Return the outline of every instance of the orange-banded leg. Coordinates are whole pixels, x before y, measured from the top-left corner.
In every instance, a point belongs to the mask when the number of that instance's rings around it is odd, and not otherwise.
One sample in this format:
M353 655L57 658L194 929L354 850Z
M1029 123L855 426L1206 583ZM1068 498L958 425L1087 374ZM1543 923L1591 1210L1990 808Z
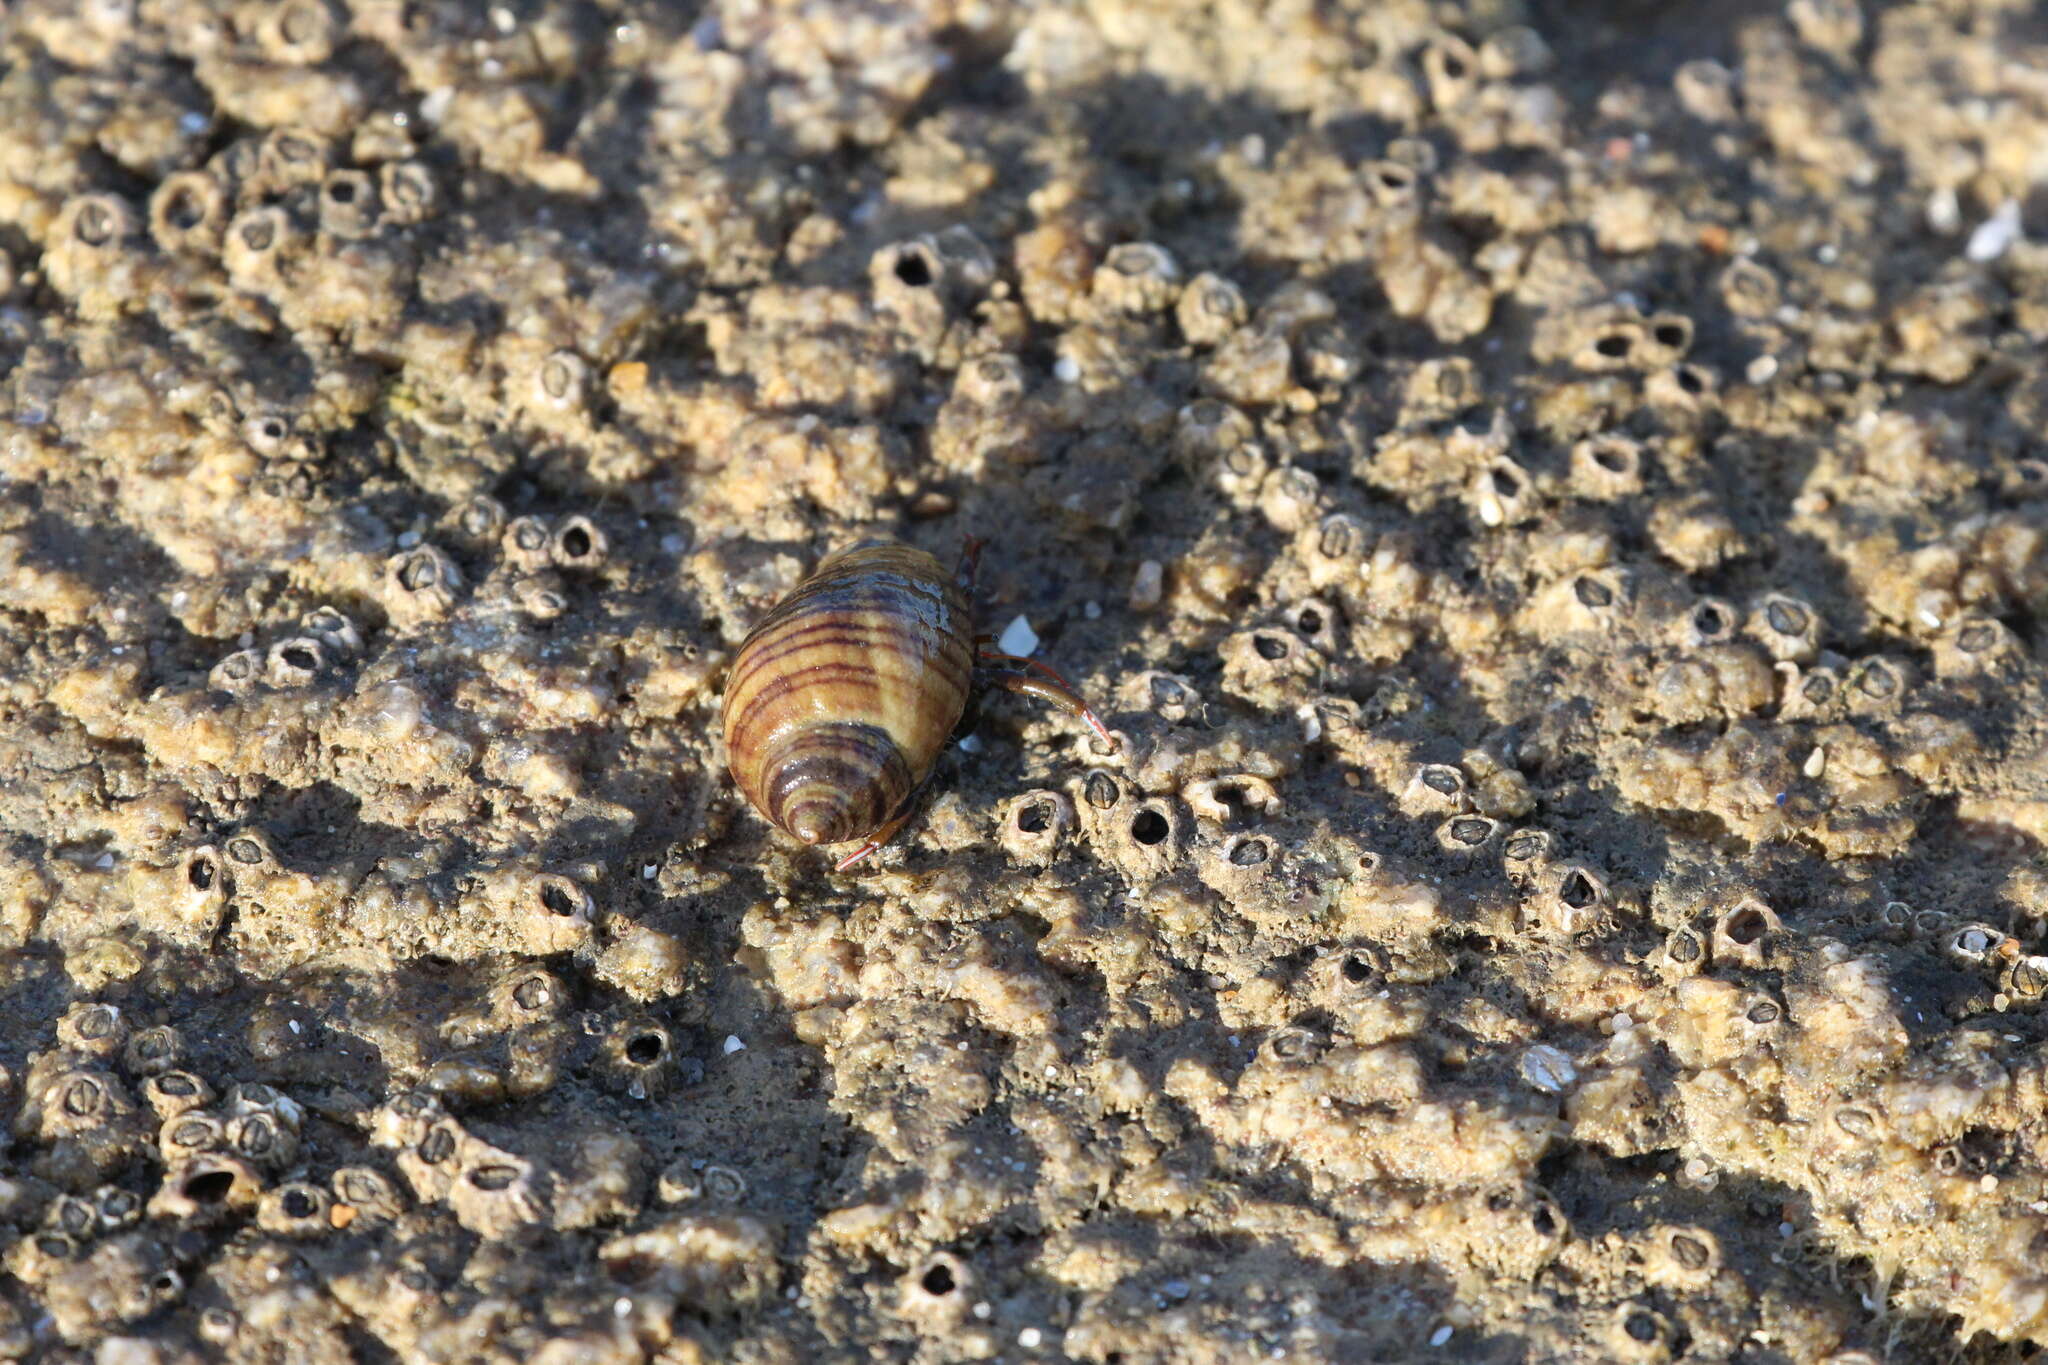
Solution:
M982 636L976 639L976 682L1039 698L1081 719L1114 750L1119 744L1078 692L1062 675L1045 663L1032 658L1007 654L987 647L986 642L993 637Z

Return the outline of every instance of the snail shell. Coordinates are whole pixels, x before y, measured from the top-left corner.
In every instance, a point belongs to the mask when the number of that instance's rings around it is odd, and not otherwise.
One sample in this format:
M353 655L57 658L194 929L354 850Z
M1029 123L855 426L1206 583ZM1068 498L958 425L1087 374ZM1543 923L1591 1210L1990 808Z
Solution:
M722 707L730 773L747 797L773 824L808 845L870 838L904 813L964 711L974 679L975 654L970 605L963 589L932 555L905 545L866 545L832 554L746 637L729 674Z

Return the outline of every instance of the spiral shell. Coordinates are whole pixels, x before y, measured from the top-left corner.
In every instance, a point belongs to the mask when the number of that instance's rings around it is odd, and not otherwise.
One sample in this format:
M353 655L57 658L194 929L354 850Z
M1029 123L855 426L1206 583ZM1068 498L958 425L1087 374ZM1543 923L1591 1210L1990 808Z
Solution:
M975 658L970 606L965 592L930 554L902 545L866 545L832 554L755 628L742 644L727 680L722 716L730 769L741 791L773 824L808 845L869 838L903 814L962 715L973 683Z

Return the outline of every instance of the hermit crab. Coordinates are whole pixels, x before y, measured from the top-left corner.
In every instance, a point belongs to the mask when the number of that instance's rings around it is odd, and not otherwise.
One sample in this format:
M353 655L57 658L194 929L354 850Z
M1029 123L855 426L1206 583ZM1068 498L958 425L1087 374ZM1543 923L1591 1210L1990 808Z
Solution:
M737 785L769 822L808 845L861 842L836 868L845 871L888 842L909 819L939 755L977 693L991 686L1036 696L1082 719L1109 745L1116 742L1072 686L1042 662L996 651L989 636L973 634L970 600L979 544L970 540L955 572L949 574L928 552L900 544L864 544L830 555L747 635L728 674L723 701L723 725L730 770Z

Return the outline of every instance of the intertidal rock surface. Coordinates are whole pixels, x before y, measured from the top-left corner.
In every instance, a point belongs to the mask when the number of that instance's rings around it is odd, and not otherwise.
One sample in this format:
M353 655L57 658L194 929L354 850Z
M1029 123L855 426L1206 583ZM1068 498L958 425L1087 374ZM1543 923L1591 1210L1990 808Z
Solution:
M0 1359L123 1365L229 1362L1386 1361L2007 1361L2048 1333L2048 245L2048 28L2025 0L1387 1L1200 5L1002 0L0 0ZM1036 649L1090 695L1120 746L1017 697L990 696L903 837L849 874L771 830L730 785L717 721L722 671L750 627L830 550L880 536L951 556L982 536L981 628Z

